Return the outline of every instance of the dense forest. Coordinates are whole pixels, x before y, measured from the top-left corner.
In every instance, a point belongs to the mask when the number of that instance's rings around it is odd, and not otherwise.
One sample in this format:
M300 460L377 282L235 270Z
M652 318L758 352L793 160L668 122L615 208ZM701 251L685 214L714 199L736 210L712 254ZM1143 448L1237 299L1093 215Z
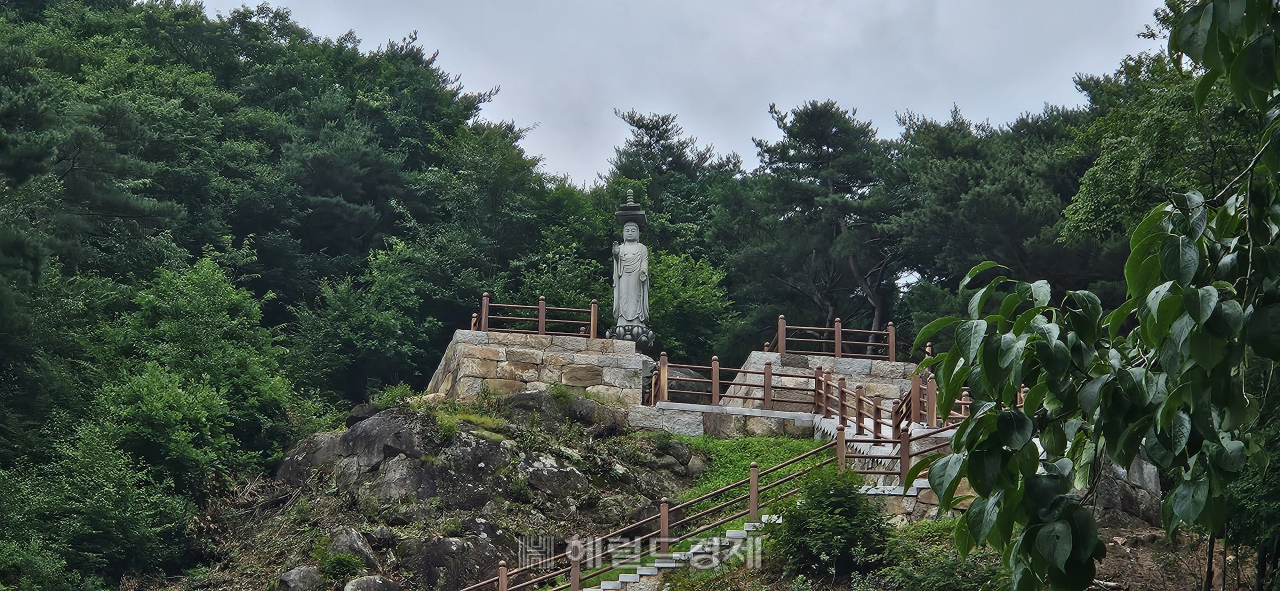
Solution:
M1250 163L1252 139L1266 124L1218 87L1195 109L1195 72L1165 53L1129 56L1111 74L1078 76L1082 107L1050 106L1002 125L967 120L959 108L943 121L905 113L899 136L885 139L886 122L859 120L855 106L824 100L768 108L782 134L778 141L756 140L758 155L720 154L684 132L675 115L617 111L631 129L598 179L580 186L544 167L520 146L526 128L482 116L494 93L469 91L413 36L364 50L353 32L333 40L315 36L283 9L262 5L212 19L198 3L120 0L25 0L0 5L0 588L91 589L114 587L125 573L179 573L217 554L202 541L203 511L241 479L271 468L296 438L336 424L347 409L396 384L424 388L454 330L465 326L486 290L501 301L576 306L610 299L605 262L619 230L611 215L630 189L650 214L642 239L652 249L652 323L663 349L676 359L703 362L713 354L734 362L767 339L778 313L797 323L880 328L892 320L906 337L933 319L962 309L961 279L975 263L992 259L1020 280L1048 279L1056 290L1091 289L1109 309L1124 302L1128 234L1147 211L1174 191L1222 187ZM1161 36L1169 24L1157 22L1146 34Z

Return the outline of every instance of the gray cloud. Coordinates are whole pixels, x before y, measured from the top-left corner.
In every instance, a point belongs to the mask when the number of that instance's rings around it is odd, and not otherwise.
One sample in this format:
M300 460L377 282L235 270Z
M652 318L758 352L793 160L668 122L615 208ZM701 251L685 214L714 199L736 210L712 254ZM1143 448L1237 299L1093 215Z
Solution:
M626 125L613 116L613 108L676 113L687 132L723 152L737 151L749 167L757 162L751 137L776 138L779 134L765 111L771 102L787 109L809 99L833 99L872 120L886 137L897 133L896 114L910 111L936 118L947 117L954 103L971 119L1002 123L1048 104L1076 105L1082 101L1071 80L1076 73L1111 73L1125 55L1156 49L1157 43L1135 37L1160 0L893 0L780 0L654 1L547 0L533 1L285 0L299 22L317 34L334 37L353 29L368 49L418 30L422 46L440 51L439 64L472 91L502 86L483 116L537 126L524 143L529 152L544 155L546 170L567 173L577 182L592 182L627 135ZM242 0L205 0L208 11L225 13Z

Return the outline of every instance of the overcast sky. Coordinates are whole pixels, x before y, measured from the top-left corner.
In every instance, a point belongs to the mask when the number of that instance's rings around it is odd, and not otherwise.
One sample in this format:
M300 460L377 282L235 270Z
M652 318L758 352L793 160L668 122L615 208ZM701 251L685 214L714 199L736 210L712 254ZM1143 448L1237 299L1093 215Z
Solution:
M970 119L999 124L1048 104L1077 105L1082 99L1071 81L1076 73L1110 74L1125 55L1155 49L1158 43L1135 37L1161 0L651 0L644 2L613 0L276 0L291 9L296 20L319 35L335 37L353 29L367 50L417 31L420 44L439 53L438 64L475 92L501 86L495 100L484 107L483 117L535 127L523 144L530 153L543 155L545 170L569 174L576 183L593 182L629 130L613 113L614 109L675 113L687 133L723 152L738 151L748 169L758 164L752 137L775 139L780 135L766 111L771 102L788 109L810 99L833 99L875 123L883 137L899 133L895 115L909 111L935 118L947 118L954 103ZM205 0L208 11L226 13L244 0Z

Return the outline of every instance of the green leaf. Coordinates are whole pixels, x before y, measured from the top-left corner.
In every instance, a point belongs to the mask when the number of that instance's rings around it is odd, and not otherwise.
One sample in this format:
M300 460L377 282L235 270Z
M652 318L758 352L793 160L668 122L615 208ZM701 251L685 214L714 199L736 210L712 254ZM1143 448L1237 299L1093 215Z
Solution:
M1244 323L1244 314L1240 302L1236 300L1225 300L1220 303L1205 324L1205 328L1211 333L1222 338L1230 338L1235 337L1241 333Z
M1199 254L1194 242L1184 236L1169 235L1162 241L1159 254L1162 273L1168 279L1176 280L1179 284L1185 287L1193 280L1199 265Z
M935 452L924 457L914 463L908 472L905 482L910 486L919 476L922 472L928 469L939 460L947 455L939 452Z
M965 516L970 534L976 543L980 543L986 539L994 526L1000 513L1001 504L1005 490L1001 489L995 491L990 498L976 498L966 511Z
M1161 302L1167 295L1173 284L1173 281L1168 281L1155 288L1147 295L1146 300L1147 309L1153 320L1157 319L1157 314Z
M1035 307L1045 306L1049 303L1051 296L1051 288L1048 282L1044 280L1039 280L1030 285L1031 296Z
M1036 547L1042 557L1060 570L1064 569L1072 550L1072 538L1071 529L1068 523L1061 521L1056 521L1042 527L1036 537Z
M1211 370L1215 367L1226 357L1226 343L1222 340L1201 329L1197 329L1191 332L1189 349L1191 358L1199 365L1207 370Z
M1019 450L1032 438L1034 426L1030 418L1022 412L1015 410L1003 410L997 416L997 427L1002 443L1011 450Z
M1183 296L1185 309L1197 323L1203 325L1212 314L1218 303L1218 290L1210 285L1196 289L1188 289L1184 291Z
M1098 407L1102 388L1114 378L1113 374L1107 374L1102 376L1095 378L1086 384L1080 391L1080 404L1087 417L1092 418Z
M956 522L953 531L953 542L955 547L963 560L972 548L976 545L974 540L969 531L967 520L961 519Z
M1170 451L1175 455L1179 454L1185 449L1190 437L1192 424L1190 416L1185 412L1180 410L1173 416L1170 428L1169 433L1173 446Z
M1139 302L1136 298L1131 298L1107 316L1105 322L1108 327L1109 335L1111 340L1117 339L1122 326L1127 318L1137 307Z
M912 347L913 351L920 349L922 345L926 344L937 332L951 325L962 321L962 319L957 317L944 317L933 320L929 323L920 331L915 340Z
M1273 361L1280 361L1280 304L1271 304L1256 309L1250 317L1246 337L1249 346L1253 348L1254 352Z
M950 510L955 490L959 480L959 476L965 457L959 454L949 454L935 462L929 471L928 479L932 490L939 498L939 511L944 512Z
M1091 560L1100 544L1097 525L1090 510L1083 507L1075 507L1068 516L1072 526L1074 539L1073 548L1073 554L1077 562L1083 563Z
M958 289L962 289L975 277L980 273L986 270L997 267L1005 269L1008 268L992 261L985 261L973 267L965 276L959 284Z
M1174 512L1181 520L1189 524L1194 524L1205 506L1209 490L1209 481L1203 478L1196 480L1180 482L1172 495L1172 504Z
M972 364L977 360L987 328L987 322L983 320L972 320L963 322L957 330L955 335L956 345L966 362Z
M999 474L1005 463L1004 451L998 448L987 450L974 450L969 453L966 473L969 483L980 496L988 497L999 480Z
M1268 33L1256 37L1247 45L1239 59L1243 59L1243 71L1249 83L1255 88L1269 92L1275 87L1276 79L1276 64L1275 60L1276 48L1274 37Z
M1041 436L1041 444L1049 457L1061 457L1065 452L1067 445L1066 437L1061 423L1056 421L1046 426L1042 431Z
M1207 71L1197 80L1193 95L1194 107L1197 112L1202 110L1208 96L1223 72L1219 70Z

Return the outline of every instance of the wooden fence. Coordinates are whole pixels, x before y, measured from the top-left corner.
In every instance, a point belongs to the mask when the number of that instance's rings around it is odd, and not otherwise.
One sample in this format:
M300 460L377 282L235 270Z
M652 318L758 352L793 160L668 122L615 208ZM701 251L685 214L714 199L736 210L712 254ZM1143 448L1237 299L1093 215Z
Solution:
M896 332L893 322L888 323L885 331L877 331L843 328L841 319L835 319L833 327L787 326L785 316L779 315L776 336L764 345L764 352L788 353L883 360L896 360Z
M674 505L666 498L661 499L658 513L597 538L605 541L629 535L628 543L615 545L594 556L587 556L584 547L577 537L570 541L563 552L521 568L509 570L504 562L499 562L496 576L467 587L460 591L511 591L540 589L554 584L548 591L581 591L583 582L621 568L640 566L644 558L671 559L671 547L720 528L740 518L759 523L761 509L798 494L797 479L820 467L839 462L842 448L833 441L762 471L753 461L745 478L686 502ZM761 479L808 458L817 459L835 449L836 455L761 485ZM583 563L588 559L603 561L603 566L589 572L583 572ZM687 517L683 514L709 501L717 504Z
M537 306L492 303L490 294L486 292L482 296L480 312L472 315L471 330L476 331L568 336L584 336L592 339L597 338L598 326L598 302L592 299L590 309L551 307L546 305L545 297L540 296ZM491 315L491 310L510 310L510 316ZM580 318L548 317L549 313L560 315L574 315ZM548 330L548 325L566 330ZM580 319L583 314L588 319Z

